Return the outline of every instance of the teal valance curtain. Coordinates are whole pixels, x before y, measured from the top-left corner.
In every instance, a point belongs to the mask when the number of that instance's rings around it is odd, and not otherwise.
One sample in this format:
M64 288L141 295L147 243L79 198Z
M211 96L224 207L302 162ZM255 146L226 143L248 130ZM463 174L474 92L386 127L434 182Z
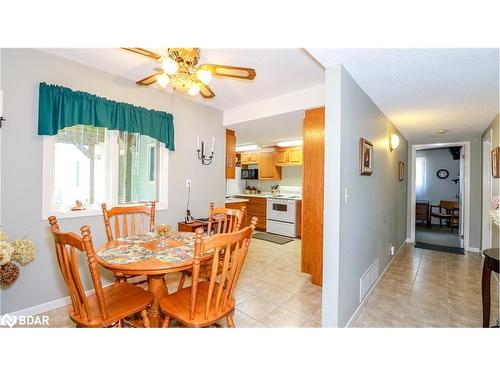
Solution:
M121 103L84 92L72 90L62 86L39 83L39 102L38 135L56 135L62 128L78 125L92 125L96 127L104 127L109 129L142 134L154 138L163 143L169 150L174 151L174 136L173 115L166 112L151 110L125 103Z

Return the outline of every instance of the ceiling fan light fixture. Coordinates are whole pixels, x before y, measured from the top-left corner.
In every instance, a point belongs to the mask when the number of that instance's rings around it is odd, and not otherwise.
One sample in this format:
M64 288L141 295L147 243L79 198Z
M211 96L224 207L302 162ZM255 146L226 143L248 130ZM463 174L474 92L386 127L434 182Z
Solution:
M171 75L177 72L178 68L178 65L176 61L169 57L164 57L162 60L162 67L165 72L170 75Z
M206 85L208 85L210 82L212 78L212 74L209 70L203 69L198 69L196 72L196 76L200 81Z
M157 75L156 80L159 85L163 88L166 88L168 84L170 81L170 79L168 75L164 73L160 73L162 74Z
M193 83L189 89L188 92L189 95L193 96L197 95L200 91L200 89L196 83Z

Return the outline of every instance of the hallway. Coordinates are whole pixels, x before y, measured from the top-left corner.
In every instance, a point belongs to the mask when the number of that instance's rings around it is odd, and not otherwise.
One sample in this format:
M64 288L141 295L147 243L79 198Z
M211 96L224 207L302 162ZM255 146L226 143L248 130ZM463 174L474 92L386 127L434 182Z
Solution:
M358 317L351 323L351 327L482 327L482 309L481 290L482 256L475 253L467 253L462 255L419 249L409 245L400 250L386 274L375 289ZM499 318L499 289L497 279L492 275L492 302L490 326Z

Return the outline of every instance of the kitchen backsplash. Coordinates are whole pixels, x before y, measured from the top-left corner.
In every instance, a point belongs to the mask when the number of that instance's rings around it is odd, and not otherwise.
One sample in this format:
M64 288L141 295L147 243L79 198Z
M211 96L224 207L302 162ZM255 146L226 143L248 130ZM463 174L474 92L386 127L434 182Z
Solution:
M294 166L292 167L282 167L282 179L277 181L269 180L248 180L247 182L249 187L254 187L262 192L270 192L273 185L278 185L285 188L290 187L294 190L298 190L297 195L301 191L302 181L302 166ZM226 189L227 195L231 194L244 193L246 182L245 180L239 180L240 171L238 167L236 172L238 179L234 180L227 180Z

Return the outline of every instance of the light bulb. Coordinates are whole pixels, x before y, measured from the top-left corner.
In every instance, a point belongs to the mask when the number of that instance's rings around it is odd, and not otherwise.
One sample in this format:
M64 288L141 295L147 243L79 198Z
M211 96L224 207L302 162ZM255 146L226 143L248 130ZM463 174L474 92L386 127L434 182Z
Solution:
M198 94L200 90L200 89L197 84L193 83L188 91L188 94L192 96L194 96Z
M396 149L398 147L399 143L399 138L397 134L391 134L390 139L390 147L391 151Z
M178 69L178 65L176 61L170 58L166 57L167 58L163 58L162 65L164 72L170 75L174 74L177 70Z
M210 83L212 77L212 73L208 70L204 69L198 69L196 73L196 77L203 83L206 85Z
M160 74L156 76L156 78L157 83L162 87L165 88L168 84L170 80L170 79L167 74L163 73Z

